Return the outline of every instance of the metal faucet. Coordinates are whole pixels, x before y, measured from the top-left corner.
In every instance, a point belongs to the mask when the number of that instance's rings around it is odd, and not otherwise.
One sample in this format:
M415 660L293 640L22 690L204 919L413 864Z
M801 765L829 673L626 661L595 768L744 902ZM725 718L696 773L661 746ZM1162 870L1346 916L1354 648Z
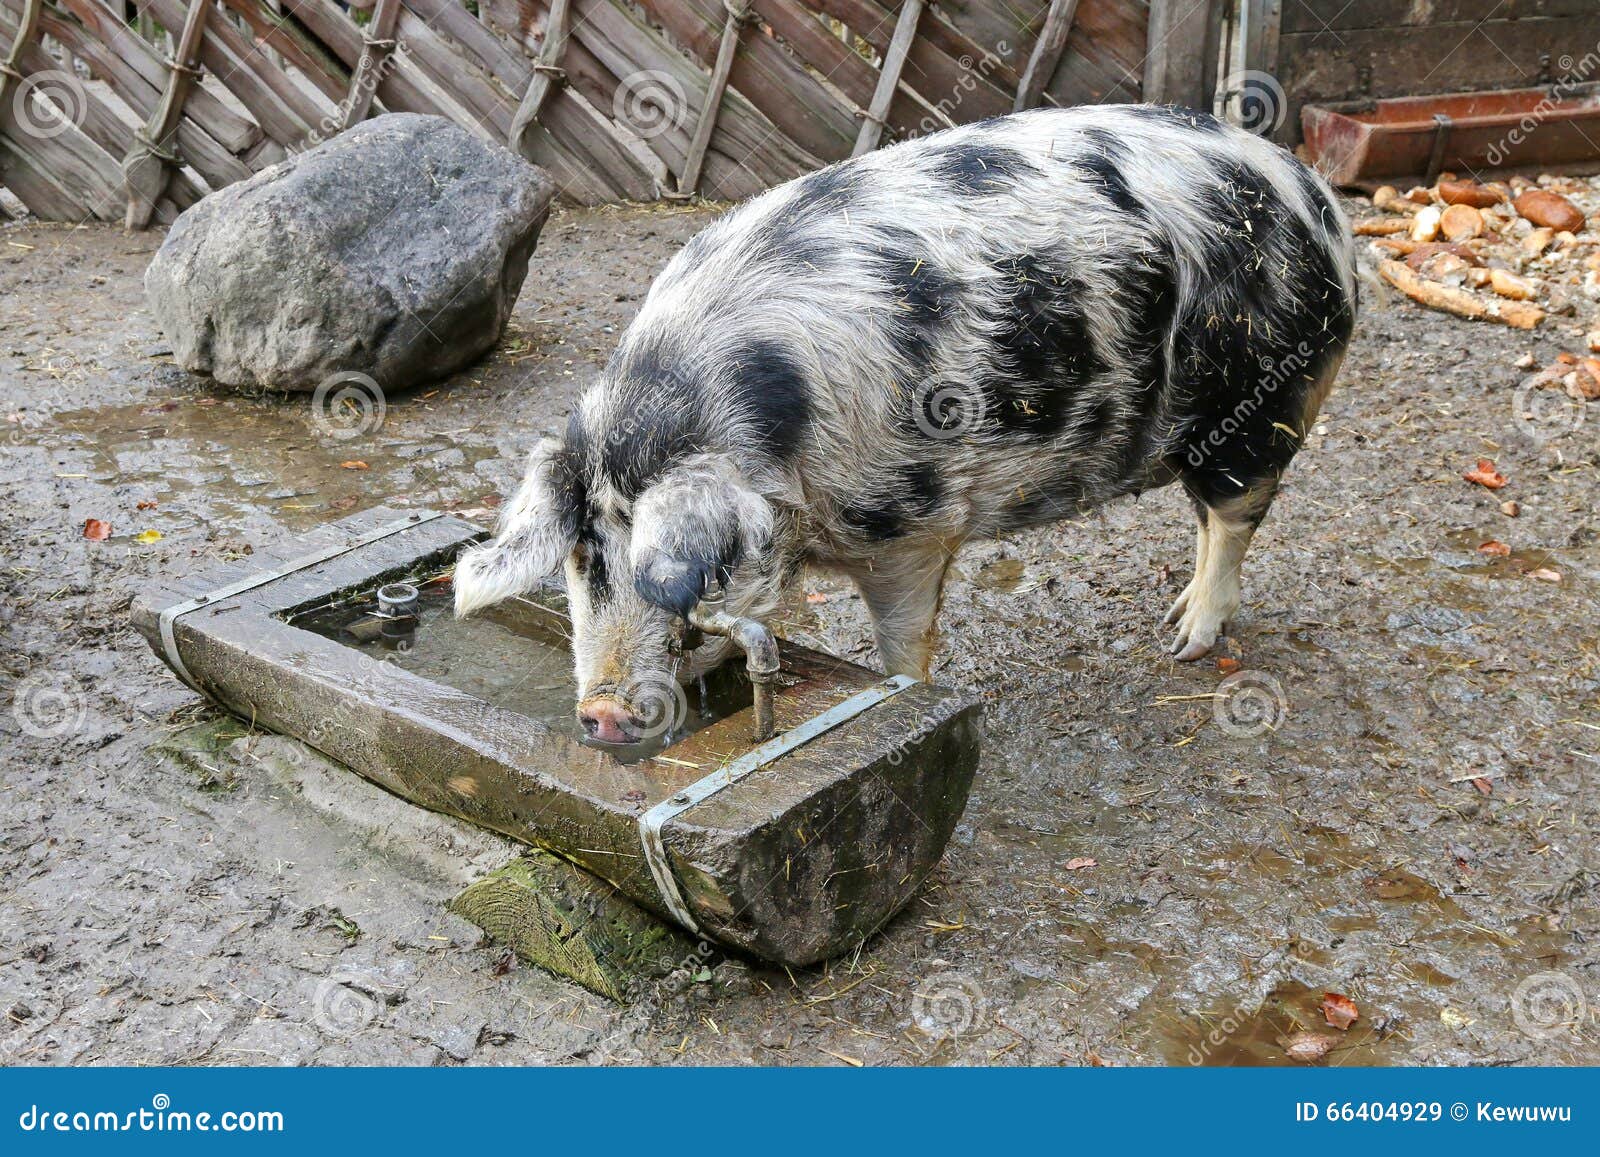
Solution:
M776 677L780 668L779 652L774 636L765 625L753 619L733 616L723 608L724 594L720 588L713 592L708 591L689 613L688 620L691 627L708 634L726 638L745 653L747 674L753 686L755 719L755 743L761 743L771 738L775 729L774 702Z

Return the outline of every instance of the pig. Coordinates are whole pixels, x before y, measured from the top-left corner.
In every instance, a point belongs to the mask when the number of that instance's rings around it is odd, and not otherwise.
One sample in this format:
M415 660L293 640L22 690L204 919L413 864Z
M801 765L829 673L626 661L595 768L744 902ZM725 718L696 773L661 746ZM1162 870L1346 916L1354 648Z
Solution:
M516 595L564 568L582 728L602 743L632 739L667 686L696 677L727 658L727 642L714 638L685 657L672 644L678 625L709 591L719 591L730 614L764 620L781 612L807 566L844 574L860 589L886 672L927 678L945 575L961 544L1071 517L1116 498L1178 481L1192 501L1198 524L1194 574L1167 614L1178 661L1206 655L1240 607L1240 563L1336 376L1356 322L1354 263L1349 227L1327 183L1281 148L1201 112L1138 105L1032 110L915 138L789 181L727 212L689 242L661 272L597 382L582 395L562 432L535 447L519 490L503 507L495 537L460 557L453 582L458 615Z

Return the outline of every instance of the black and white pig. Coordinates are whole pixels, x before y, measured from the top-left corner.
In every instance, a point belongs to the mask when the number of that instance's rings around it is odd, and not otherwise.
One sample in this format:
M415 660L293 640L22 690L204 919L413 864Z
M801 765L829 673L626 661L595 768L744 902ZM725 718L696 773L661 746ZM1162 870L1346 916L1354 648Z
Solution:
M1031 111L936 133L830 167L773 189L726 214L689 242L658 277L598 383L584 393L563 434L536 447L520 490L503 508L496 539L463 555L454 577L458 615L527 590L565 565L582 723L597 740L622 741L635 734L640 688L698 675L725 657L720 639L678 664L668 646L674 625L717 582L732 614L770 618L809 564L848 574L863 595L887 672L927 676L945 572L962 543L1068 517L1104 501L1178 480L1191 498L1199 520L1196 572L1171 609L1177 659L1205 656L1240 605L1240 562L1336 375L1352 332L1356 307L1350 230L1325 182L1279 147L1199 113L1149 105Z

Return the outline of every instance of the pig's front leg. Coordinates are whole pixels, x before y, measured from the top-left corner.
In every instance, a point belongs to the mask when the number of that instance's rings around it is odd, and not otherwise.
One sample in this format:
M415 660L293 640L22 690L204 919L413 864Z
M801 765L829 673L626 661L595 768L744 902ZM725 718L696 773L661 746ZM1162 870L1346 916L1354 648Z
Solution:
M866 604L874 626L878 650L886 673L926 680L937 641L936 619L940 606L945 576L956 549L951 545L940 542L919 544L898 543L884 555L848 569Z

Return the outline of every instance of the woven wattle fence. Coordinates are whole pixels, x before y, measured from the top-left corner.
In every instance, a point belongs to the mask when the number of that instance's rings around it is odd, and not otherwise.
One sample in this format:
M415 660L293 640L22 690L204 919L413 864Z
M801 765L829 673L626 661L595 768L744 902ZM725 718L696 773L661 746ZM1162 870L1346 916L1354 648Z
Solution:
M201 197L384 110L439 114L515 149L550 170L567 200L583 203L693 196L736 200L817 167L900 139L1034 105L1149 99L1198 104L1208 91L1222 0L353 0L349 7L330 0L0 0L0 183L43 219L166 222Z

